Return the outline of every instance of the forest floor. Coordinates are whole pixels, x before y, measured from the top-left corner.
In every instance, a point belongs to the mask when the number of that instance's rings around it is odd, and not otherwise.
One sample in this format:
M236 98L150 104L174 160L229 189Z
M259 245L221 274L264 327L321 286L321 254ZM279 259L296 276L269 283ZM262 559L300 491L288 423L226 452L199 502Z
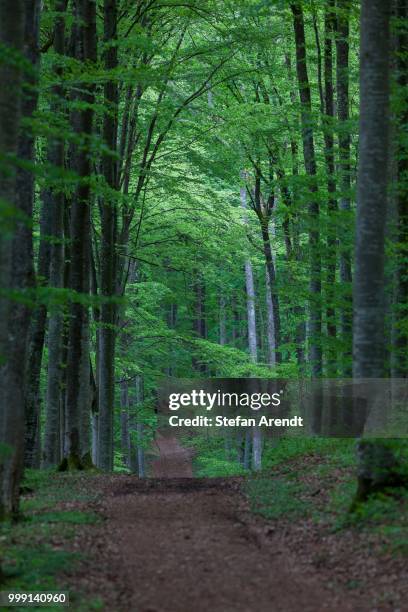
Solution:
M27 550L27 523L13 529L11 541L15 547L15 582L21 589L28 586L19 577L25 564L33 574L39 564L38 574L56 572L55 581L47 587L62 588L71 592L72 609L141 612L348 612L391 610L395 612L408 610L408 580L406 559L381 555L369 538L352 531L334 534L318 524L313 525L307 516L298 516L297 520L267 519L254 512L244 478L192 478L191 453L170 436L160 435L156 439L158 455L151 463L152 478L142 480L130 475L74 474L49 474L41 496L26 491L24 509L31 512L31 545L45 552L41 560ZM312 498L325 495L312 483ZM13 580L12 562L9 558L6 570ZM27 578L33 584L36 576Z

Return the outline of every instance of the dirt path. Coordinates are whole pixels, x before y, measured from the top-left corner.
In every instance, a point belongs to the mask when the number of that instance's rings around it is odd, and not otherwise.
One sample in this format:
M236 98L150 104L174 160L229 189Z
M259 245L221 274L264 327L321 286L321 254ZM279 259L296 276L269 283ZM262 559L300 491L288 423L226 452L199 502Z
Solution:
M160 454L158 458L153 461L151 466L153 476L157 478L190 478L193 476L192 469L191 454L188 449L182 447L175 436L169 434L165 434L159 431L155 440L155 444Z
M100 594L106 602L106 610L144 612L305 612L371 610L371 608L356 607L342 595L328 589L322 574L304 567L280 545L278 534L268 532L264 522L247 511L238 480L181 478L139 480L134 477L114 478L105 492L103 513L106 519L103 530L98 539L89 540L91 557L98 559L98 575L91 565L86 581L88 592Z
M86 578L79 581L88 593L99 594L106 603L105 610L139 612L342 612L372 609L354 605L346 594L339 594L327 587L327 580L313 568L302 565L285 548L278 534L266 523L249 512L246 501L240 490L240 479L196 479L191 477L191 457L172 436L160 435L157 441L161 456L151 464L155 478L142 480L129 476L104 477L100 482L103 489L102 512L106 520L100 532L84 539L83 546L91 558ZM99 564L95 571L95 558Z

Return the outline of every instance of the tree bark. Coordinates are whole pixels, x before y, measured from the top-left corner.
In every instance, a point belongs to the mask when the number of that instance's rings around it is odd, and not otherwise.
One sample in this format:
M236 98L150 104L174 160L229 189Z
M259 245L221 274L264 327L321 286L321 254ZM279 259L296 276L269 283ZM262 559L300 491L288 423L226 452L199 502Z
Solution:
M59 463L61 456L60 432L61 428L61 373L64 318L62 311L55 308L49 315L48 342L48 365L45 432L44 447L44 466L49 467ZM45 205L49 207L51 219L51 225L50 232L52 239L50 250L50 274L49 283L50 287L58 289L64 287L64 210L65 198L63 192L47 189ZM56 6L57 15L54 30L54 52L63 57L65 50L65 20L63 14L66 7L66 0L60 0ZM64 167L65 148L63 140L59 138L48 142L48 162L62 171ZM51 106L58 113L64 94L64 88L58 84L53 87L53 92L56 102ZM56 68L55 75L58 80L62 78L61 68Z
M100 283L103 300L101 306L99 323L100 327L99 336L99 393L98 397L99 405L99 440L98 463L99 467L109 471L113 469L113 429L115 337L116 308L113 299L115 295L116 283L115 273L116 267L116 205L114 191L118 189L118 172L117 161L114 156L117 148L118 118L118 88L115 80L109 80L105 85L104 94L107 111L104 116L103 135L105 143L109 150L103 157L103 172L107 185L112 191L112 195L104 198L101 209L101 272ZM104 42L106 46L104 54L104 65L106 71L113 71L117 66L117 11L116 0L104 0Z
M91 191L88 179L92 172L92 167L89 149L89 138L93 131L93 114L94 88L91 84L86 90L78 94L78 99L85 103L85 109L76 112L73 118L75 132L84 142L84 146L74 152L72 165L82 180L73 199L71 209L70 242L71 259L69 281L68 287L80 296L85 297L89 296L90 282L90 208ZM69 311L69 339L68 343L66 393L66 446L64 454L69 468L79 467L81 450L89 445L81 441L81 433L86 419L90 420L89 367L89 306L72 300ZM91 0L77 0L75 8L78 19L75 36L75 58L84 63L96 61L96 27L95 2Z
M41 404L40 381L47 316L47 306L43 303L39 303L32 315L28 338L26 377L25 410L25 449L24 466L30 468L39 468L41 455L41 437L40 426ZM36 284L37 288L48 284L49 278L50 254L50 243L48 238L51 234L51 226L50 211L42 194L42 200L40 218L40 240L37 264Z
M270 300L272 304L273 327L274 341L274 359L275 363L280 363L281 359L281 355L279 350L280 338L280 315L279 298L276 289L276 281L275 264L271 247L268 219L264 217L260 219L261 225L263 245L264 254L268 279L268 285L270 293Z
M337 334L335 299L335 293L337 250L336 214L337 210L334 150L334 135L333 131L334 111L333 66L333 45L332 38L334 31L334 0L330 0L325 11L324 75L324 96L323 121L328 198L327 261L326 284L327 284L326 295L327 302L326 315L327 334L332 341L328 348L327 355L327 377L334 377L337 372L337 352L335 343Z
M130 461L129 452L130 448L129 425L129 384L128 380L122 380L120 388L120 395L121 415L120 419L121 429L121 447L123 464L127 467L130 467Z
M315 154L312 112L311 95L307 67L305 34L303 12L301 4L297 2L291 4L295 37L296 51L296 66L300 101L301 105L301 119L304 160L306 172L310 180L310 201L308 206L309 220L310 282L310 292L311 293L309 323L308 327L310 352L311 369L313 377L319 377L322 372L321 328L322 324L321 305L321 259L319 247L320 238L319 221L319 205L317 198L316 158Z
M275 335L274 316L273 301L272 303L270 284L268 270L266 269L265 279L266 287L266 301L267 323L268 356L268 363L272 366L276 366L276 344Z
M337 0L337 21L336 44L337 59L336 68L337 102L339 157L339 189L340 193L339 204L339 209L345 216L339 230L340 278L345 291L346 305L341 309L340 324L342 337L351 347L352 323L352 302L351 285L352 281L351 258L351 247L347 246L348 242L347 233L348 219L350 215L351 168L350 155L351 138L348 124L349 118L349 22L350 0ZM351 358L351 350L346 350L343 356L342 372L345 377L351 376L352 367Z
M385 223L387 204L387 180L389 113L389 38L390 0L363 0L361 16L360 81L360 134L357 203L356 248L356 259L353 292L354 311L353 332L353 377L358 378L381 378L384 374L384 357L385 353L384 332L384 279Z
M9 220L9 225L0 237L0 288L2 292L0 306L0 355L2 362L0 373L0 439L2 458L0 462L0 518L18 513L19 484L23 469L24 447L25 370L27 337L30 313L26 304L13 302L10 294L16 292L26 297L33 284L32 232L31 225L33 198L33 179L25 169L21 168L16 171L14 156L32 162L34 137L29 130L19 134L21 114L30 117L37 104L36 87L22 98L22 82L21 57L23 53L33 67L24 76L24 82L30 85L37 83L37 68L36 64L39 2L30 4L19 0L12 2L5 0L0 4L0 43L11 53L0 65L0 74L2 85L0 96L0 150L2 157L0 172L0 214ZM23 40L29 31L30 38L24 47Z
M255 291L253 275L252 264L248 258L245 262L245 282L246 292L247 314L248 346L251 359L255 364L257 361L257 339L256 324ZM246 201L246 188L244 185L240 190L241 207L246 210L247 206Z

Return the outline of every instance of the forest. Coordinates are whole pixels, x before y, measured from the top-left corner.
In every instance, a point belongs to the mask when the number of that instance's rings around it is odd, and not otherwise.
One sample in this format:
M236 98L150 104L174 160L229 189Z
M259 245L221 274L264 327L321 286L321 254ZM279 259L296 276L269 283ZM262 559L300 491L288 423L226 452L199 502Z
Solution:
M0 0L0 425L0 533L0 587L39 591L77 583L49 577L69 563L54 557L45 531L50 523L60 556L65 550L63 525L73 523L79 533L101 529L80 505L108 503L107 517L124 511L106 501L115 490L151 500L153 517L162 495L172 496L180 478L188 478L194 495L205 496L220 478L219 505L244 495L258 520L295 522L308 513L304 495L323 517L330 507L342 537L356 529L391 539L394 592L378 603L379 609L403 610L404 585L403 555L408 554L408 408L406 383L408 367L408 0ZM404 392L399 426L388 438L265 437L258 429L182 429L170 436L163 426L161 390L180 381L214 379L252 381L396 380ZM177 612L211 609L201 602L179 602L176 588L168 603L111 595L81 582L80 592L101 596L74 609L141 609ZM309 592L283 606L247 593L231 610L371 610L366 589L378 589L372 574L373 585L362 587L358 577L355 598L341 606L334 597L330 608L307 607ZM31 576L27 542L33 532L42 535L33 550L47 548L46 563ZM192 493L185 502L192 516L197 510ZM219 584L211 610L227 610L217 599ZM384 558L376 556L378 575L384 572ZM292 533L294 551L303 536Z

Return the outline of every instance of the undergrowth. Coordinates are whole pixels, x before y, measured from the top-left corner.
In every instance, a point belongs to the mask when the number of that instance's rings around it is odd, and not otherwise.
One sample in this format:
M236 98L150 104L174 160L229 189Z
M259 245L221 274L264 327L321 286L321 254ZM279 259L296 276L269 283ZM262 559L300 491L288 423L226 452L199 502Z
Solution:
M72 502L89 502L94 500L95 496L88 485L90 475L69 473L59 474L46 470L27 470L22 487L22 495L20 507L21 514L17 523L4 522L0 524L0 560L2 572L1 590L6 591L21 591L25 592L65 590L61 574L75 569L82 556L79 552L72 552L69 544L77 534L79 525L88 525L99 521L98 515L72 508ZM70 608L79 612L101 609L102 603L97 600L82 601L79 593L70 592ZM21 607L4 608L12 610L27 610L33 608ZM47 606L48 610L61 610L60 606Z

